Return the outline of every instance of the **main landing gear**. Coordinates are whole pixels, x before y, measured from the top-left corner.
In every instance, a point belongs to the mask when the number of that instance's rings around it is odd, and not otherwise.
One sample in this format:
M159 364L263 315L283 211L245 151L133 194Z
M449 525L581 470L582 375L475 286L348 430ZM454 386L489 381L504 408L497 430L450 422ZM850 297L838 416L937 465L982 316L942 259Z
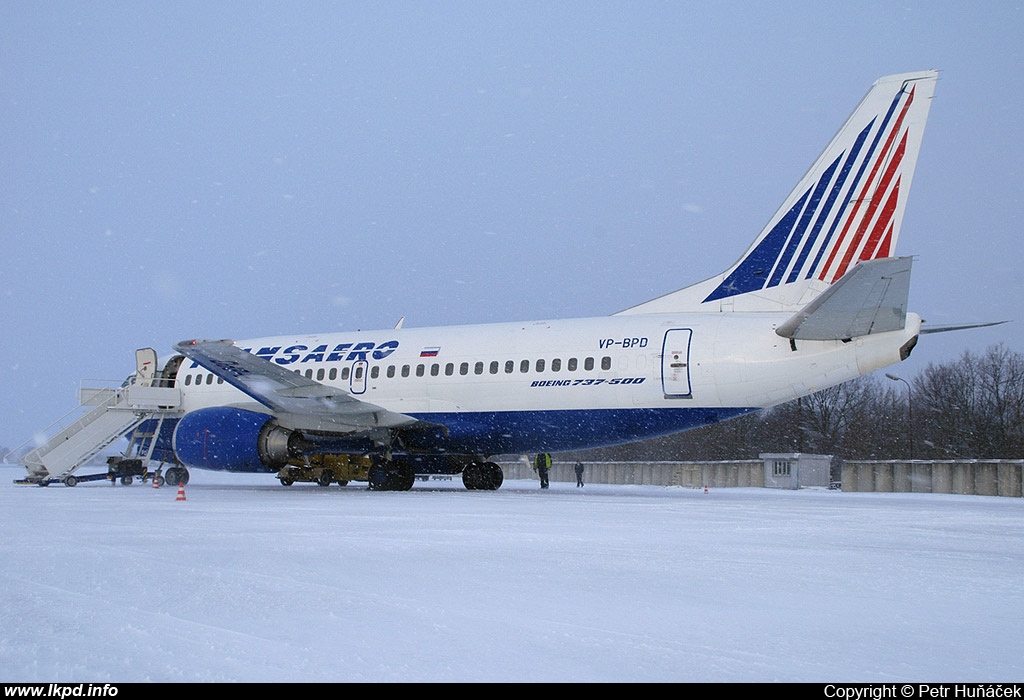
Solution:
M367 476L370 489L378 491L406 491L411 489L415 480L415 470L412 464L385 460L380 460L370 467ZM503 473L499 465L493 462L471 461L462 470L463 485L469 490L496 490L503 484Z

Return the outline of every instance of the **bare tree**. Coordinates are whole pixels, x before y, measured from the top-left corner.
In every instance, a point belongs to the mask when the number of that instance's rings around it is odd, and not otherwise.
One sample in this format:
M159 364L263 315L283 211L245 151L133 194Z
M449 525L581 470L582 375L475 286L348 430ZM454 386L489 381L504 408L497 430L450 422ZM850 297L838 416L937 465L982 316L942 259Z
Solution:
M1024 357L1000 344L988 348L984 354L978 356L966 350L958 361L944 365L929 365L914 382L914 393L920 419L918 426L929 457L989 458L1014 458L1024 455Z

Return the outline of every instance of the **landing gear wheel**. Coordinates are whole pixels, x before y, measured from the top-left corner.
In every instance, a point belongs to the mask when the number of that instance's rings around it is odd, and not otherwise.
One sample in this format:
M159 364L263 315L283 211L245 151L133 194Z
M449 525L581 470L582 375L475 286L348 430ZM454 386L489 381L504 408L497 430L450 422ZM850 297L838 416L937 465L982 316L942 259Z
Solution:
M464 467L462 474L463 484L467 490L476 490L480 488L479 484L481 480L480 474L481 468L480 464L476 462L472 462Z
M370 467L368 474L369 488L373 490L388 491L405 491L411 489L415 481L415 472L412 466L408 464L397 466L392 462L386 461Z
M415 482L415 471L411 465L406 464L400 467L389 475L389 482L391 490L406 491L411 489Z
M499 465L493 462L487 462L482 465L481 476L482 489L487 490L497 490L503 484L503 473Z
M183 485L187 485L189 481L189 471L183 467L171 467L165 471L165 482L173 485L178 484Z
M369 490L379 490L377 491L387 490L388 472L385 466L381 464L374 464L368 471Z
M503 472L498 464L491 462L472 462L464 468L462 476L465 487L469 490L496 490L503 484Z

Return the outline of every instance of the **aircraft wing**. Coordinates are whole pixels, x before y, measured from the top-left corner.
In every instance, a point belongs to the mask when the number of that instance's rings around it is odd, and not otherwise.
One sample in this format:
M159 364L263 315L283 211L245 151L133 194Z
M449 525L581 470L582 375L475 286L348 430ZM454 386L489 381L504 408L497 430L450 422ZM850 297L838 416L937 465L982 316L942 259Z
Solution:
M232 340L190 340L175 344L174 349L206 368L230 384L270 409L283 427L321 432L359 433L384 428L425 427L422 421L355 398L343 390L322 384L236 347Z

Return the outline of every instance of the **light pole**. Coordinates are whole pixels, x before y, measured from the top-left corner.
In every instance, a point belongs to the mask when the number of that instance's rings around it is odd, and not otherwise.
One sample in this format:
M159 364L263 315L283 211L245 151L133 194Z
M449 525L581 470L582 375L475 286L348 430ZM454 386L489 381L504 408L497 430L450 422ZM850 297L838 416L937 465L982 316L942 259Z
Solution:
M914 459L913 419L912 408L912 391L909 382L902 378L890 373L884 375L889 379L895 381L902 382L906 385L907 389L908 419L908 427L907 431L909 443L910 460Z

